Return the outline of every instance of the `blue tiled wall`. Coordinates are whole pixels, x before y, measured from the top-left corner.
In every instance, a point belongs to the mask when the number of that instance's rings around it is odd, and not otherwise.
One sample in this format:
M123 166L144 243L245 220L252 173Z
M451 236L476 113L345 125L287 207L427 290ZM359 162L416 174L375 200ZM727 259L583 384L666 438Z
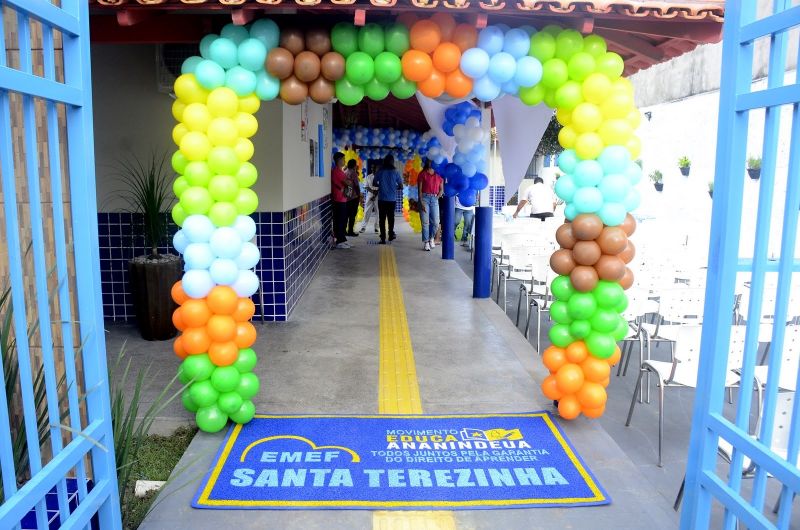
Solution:
M507 200L505 194L505 186L490 186L489 189L490 204L492 205L494 212L500 212L506 204Z

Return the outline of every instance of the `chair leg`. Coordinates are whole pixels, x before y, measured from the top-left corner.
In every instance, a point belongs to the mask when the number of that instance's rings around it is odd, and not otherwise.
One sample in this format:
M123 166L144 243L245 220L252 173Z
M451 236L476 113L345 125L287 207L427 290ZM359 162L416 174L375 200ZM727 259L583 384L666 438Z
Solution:
M732 393L733 388L731 387L727 387L727 391L728 401L729 404L733 404L733 391Z
M629 426L632 418L633 411L637 401L637 394L641 386L642 380L645 370L640 370L639 377L638 375L636 386L635 386L629 411L625 425L626 427Z
M521 306L523 287L522 289L522 285L520 288L520 293L517 306L516 313L515 326L519 328L519 322Z
M621 357L618 363L617 376L620 376L624 363L627 372L627 364L632 353L632 346L630 341L625 341L622 348L621 353Z
M537 345L536 347L538 355L542 355L541 348L541 310L540 308L537 312Z
M530 324L530 320L533 314L532 309L533 306L536 305L538 311L538 306L535 300L536 299L532 299L528 306L528 310L526 319L526 323L524 333L525 338L529 340Z
M664 394L664 385L663 381L658 381L659 395L659 433L658 454L658 466L663 467L662 453L663 439Z
M647 403L650 404L650 377L649 372L647 375L646 388L644 392L644 396ZM649 336L647 338L647 359L651 359L651 350L652 342Z
M684 476L675 501L673 507L674 511L678 511L682 502L682 499L684 495L685 483L686 479L684 474Z

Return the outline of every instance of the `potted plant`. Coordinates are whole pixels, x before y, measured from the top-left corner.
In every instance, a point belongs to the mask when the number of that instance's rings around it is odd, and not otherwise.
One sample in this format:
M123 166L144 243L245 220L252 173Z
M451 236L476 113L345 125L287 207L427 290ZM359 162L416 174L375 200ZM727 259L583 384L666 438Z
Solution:
M678 161L678 165L683 176L688 176L690 172L691 162L689 158L683 155Z
M636 159L635 162L635 164L639 166L641 170L643 167L643 163L642 159Z
M760 178L761 164L761 157L749 157L747 160L747 173L751 179L756 180Z
M655 189L659 192L663 191L663 176L661 170L655 170L649 174L649 178L653 181Z
M709 196L713 199L714 182L713 180L708 182L708 192Z
M139 331L145 340L165 340L174 337L177 332L172 322L172 314L177 307L170 294L172 286L182 277L181 259L177 255L159 253L158 247L168 236L167 212L174 201L171 188L172 172L164 154L153 154L145 160L132 157L120 163L118 177L125 187L119 193L127 203L130 212L141 218L142 225L138 225L138 219L134 219L134 227L141 228L144 238L145 248L150 251L146 254L134 257L129 263L129 282Z

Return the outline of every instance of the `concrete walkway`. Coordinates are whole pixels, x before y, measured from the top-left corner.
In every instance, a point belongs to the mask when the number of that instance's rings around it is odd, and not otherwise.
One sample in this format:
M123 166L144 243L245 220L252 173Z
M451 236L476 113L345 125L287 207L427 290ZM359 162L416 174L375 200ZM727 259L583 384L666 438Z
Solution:
M521 412L552 409L552 404L542 396L537 384L547 374L534 350L494 301L471 299L472 283L455 262L442 260L439 248L430 253L421 251L420 237L400 221L394 247L415 358L423 410L429 413ZM378 409L378 339L379 317L378 246L367 243L376 239L368 233L351 240L355 248L330 252L288 323L257 324L261 393L254 399L259 413L375 413ZM454 518L458 529L528 529L578 528L641 529L676 528L678 517L598 422L582 419L561 423L575 447L613 499L612 505L597 507L455 511ZM368 511L275 511L199 510L189 507L202 476L207 472L225 434L197 434L141 529L187 528L192 530L233 528L288 529L373 529L373 514ZM166 346L134 345L128 349L142 361L155 361L170 378L179 363ZM167 424L191 419L177 404L164 412ZM125 333L125 329L111 334L109 352Z

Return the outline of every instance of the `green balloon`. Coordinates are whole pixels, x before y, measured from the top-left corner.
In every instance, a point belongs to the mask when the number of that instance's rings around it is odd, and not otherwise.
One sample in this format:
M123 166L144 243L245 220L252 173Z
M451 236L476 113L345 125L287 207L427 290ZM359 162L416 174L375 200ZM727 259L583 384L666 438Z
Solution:
M336 96L339 102L347 106L353 106L358 104L364 97L364 88L361 86L352 84L349 80L343 78L335 82L335 86Z
M375 79L385 84L391 84L400 79L402 72L402 64L399 56L393 53L387 51L381 53L376 57L374 62L375 70Z
M384 99L388 96L390 89L388 85L383 83L379 81L375 77L365 85L365 93L367 97L374 101L380 101Z
M235 367L231 366L220 366L215 369L210 378L211 383L216 390L221 393L230 392L236 389L240 381L241 375Z
M239 186L243 188L248 188L252 186L256 183L258 176L257 168L251 162L243 162L235 176Z
M543 101L548 107L553 109L557 108L555 100L555 90L551 89L546 89L544 94Z
M402 74L400 78L392 84L391 91L393 96L399 99L407 99L414 96L417 90L416 82L408 81Z
M625 339L628 335L630 331L630 328L627 322L624 318L619 318L618 324L616 328L612 333L613 338L617 341L621 341Z
M234 223L239 213L235 204L231 202L216 202L209 211L208 216L212 222L217 227L232 226Z
M598 332L605 333L609 333L615 330L618 324L619 319L619 315L612 310L601 308L599 308L591 318L590 322L593 329Z
M224 146L219 146L211 149L208 156L208 166L213 174L236 175L240 166L240 161L233 148Z
M188 377L189 380L199 381L203 381L209 378L213 372L215 367L214 365L206 353L194 355L186 357L180 366L180 372Z
M572 56L568 63L568 70L570 78L576 81L582 81L595 71L596 63L595 58L589 53L585 51L581 51Z
M556 44L555 38L551 33L540 31L531 36L531 44L528 55L535 57L542 63L544 63L555 56Z
M591 34L584 37L583 46L583 50L596 58L605 54L607 50L607 44L603 37L593 34Z
M560 34L564 29L556 24L549 24L544 27L539 31L542 32L547 33L553 36L554 38Z
M574 319L589 319L595 312L597 308L597 304L591 293L576 293L572 295L567 303L569 314Z
M246 373L241 375L239 383L236 389L237 392L246 400L251 398L257 394L260 387L260 383L258 377L252 373Z
M545 93L545 88L539 84L532 87L521 87L518 92L520 100L526 105L533 106L540 104L543 100Z
M186 212L180 204L174 205L171 213L173 221L179 226L183 226L182 225L187 216Z
M217 432L223 429L227 423L229 417L224 413L215 405L200 408L196 413L196 422L199 428L205 432L212 433Z
M385 49L399 57L403 55L410 47L409 32L408 28L404 24L398 23L388 26L385 31Z
M189 389L185 389L182 393L181 399L185 409L191 412L196 412L199 408L197 404L193 400L190 393Z
M566 302L557 300L551 303L550 310L550 314L553 321L560 324L569 324L573 321L569 314Z
M176 197L180 197L184 191L190 187L190 185L185 177L179 176L174 180L172 188L174 193Z
M568 80L568 68L566 62L559 58L553 58L544 62L541 83L545 88L556 90Z
M217 404L221 411L227 414L232 414L238 411L244 401L238 393L234 392L227 392L220 395Z
M205 161L191 161L185 168L184 176L191 187L194 186L206 187L208 184L213 174Z
M219 396L219 392L217 391L209 380L194 382L189 389L192 400L199 407L205 407L215 404Z
M383 27L375 23L368 23L359 29L358 36L358 44L359 50L368 54L373 58L385 50L385 40Z
M550 328L548 335L552 344L563 348L575 341L570 332L570 326L563 324L556 324Z
M179 174L183 174L189 161L183 153L179 150L172 155L171 162L172 167L175 172Z
M228 175L215 175L211 180L208 186L209 192L212 198L216 201L233 201L239 193L239 185L237 180L235 177Z
M340 22L333 27L331 31L331 43L333 50L346 57L358 50L357 30L352 24L345 22Z
M583 36L577 31L570 28L559 33L556 37L556 57L568 62L572 56L583 50Z
M256 211L258 207L258 195L251 189L245 188L239 190L236 198L233 202L237 210L239 215L249 215Z
M553 279L551 283L551 291L556 299L566 302L576 291L571 282L568 276L561 275Z
M585 340L586 345L592 355L593 356L600 359L606 359L612 356L616 348L616 343L611 335L597 332L591 332Z
M193 186L186 189L182 194L180 198L180 204L184 210L188 215L201 214L206 214L211 207L213 201L209 192L208 189L197 186Z
M364 85L371 80L374 76L375 71L374 62L371 56L365 52L359 51L353 53L346 59L345 78L355 85Z
M251 372L257 363L257 353L251 348L240 349L237 358L233 365L241 374Z
M622 297L622 299L619 304L617 304L614 308L615 311L619 314L621 314L625 312L628 307L629 301L623 290Z
M238 411L230 416L231 420L238 424L245 424L249 422L254 417L255 413L255 407L251 400L245 400L242 404Z
M596 64L596 70L601 73L602 73L612 80L620 78L624 70L624 62L620 55L613 52L607 52L599 57L597 57Z
M582 339L588 336L592 331L591 325L588 320L574 320L569 326L569 330L571 335L578 339Z
M621 286L617 283L604 280L600 280L592 292L592 294L600 307L607 308L614 308L620 304L625 297L624 291Z
M578 82L573 80L569 80L559 87L555 92L555 102L558 108L570 111L583 102L582 89L582 85Z

